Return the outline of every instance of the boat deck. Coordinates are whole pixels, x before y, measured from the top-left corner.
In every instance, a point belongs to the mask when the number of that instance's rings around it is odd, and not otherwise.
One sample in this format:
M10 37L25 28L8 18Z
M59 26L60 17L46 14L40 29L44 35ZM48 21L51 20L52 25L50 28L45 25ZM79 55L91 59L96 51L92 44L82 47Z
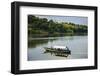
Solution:
M49 53L57 55L55 56L60 56L65 57L66 55L66 57L71 54L71 52L68 48L68 50L63 49L65 50L62 49L50 48L45 47L45 53Z

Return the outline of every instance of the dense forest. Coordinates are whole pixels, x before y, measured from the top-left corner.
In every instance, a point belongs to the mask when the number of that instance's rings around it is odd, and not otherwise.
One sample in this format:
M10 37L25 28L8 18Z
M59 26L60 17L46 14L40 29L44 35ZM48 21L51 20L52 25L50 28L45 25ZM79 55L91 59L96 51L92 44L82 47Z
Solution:
M74 35L78 34L76 35L85 34L86 36L88 29L89 28L85 25L76 24L68 22L56 22L53 20L49 20L46 18L40 18L33 15L28 15L28 36L31 37L42 37L55 36L59 36L70 35Z

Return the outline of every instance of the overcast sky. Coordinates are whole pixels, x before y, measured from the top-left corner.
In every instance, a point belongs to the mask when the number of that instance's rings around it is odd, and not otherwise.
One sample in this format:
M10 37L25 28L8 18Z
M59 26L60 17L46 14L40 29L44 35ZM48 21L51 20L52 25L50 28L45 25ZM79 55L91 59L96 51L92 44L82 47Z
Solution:
M77 24L88 25L88 17L75 16L57 16L53 15L55 16L51 15L35 15L36 17L43 18L47 18L48 20L52 20L51 19L57 22L71 22Z

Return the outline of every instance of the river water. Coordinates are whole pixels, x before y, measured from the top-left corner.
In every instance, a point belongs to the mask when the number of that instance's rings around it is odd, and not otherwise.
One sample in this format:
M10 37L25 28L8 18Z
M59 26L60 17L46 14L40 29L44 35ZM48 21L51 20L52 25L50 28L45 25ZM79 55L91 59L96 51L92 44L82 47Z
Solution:
M88 58L88 36L65 36L63 37L54 37L40 38L34 38L30 40L29 39L28 46L28 52L27 50L28 54L28 61L39 60L51 60L66 59L83 59ZM51 54L52 53L44 53L45 51L44 47L47 47L56 46L54 45L59 46L67 46L71 51L71 55L70 55L67 57L56 56Z

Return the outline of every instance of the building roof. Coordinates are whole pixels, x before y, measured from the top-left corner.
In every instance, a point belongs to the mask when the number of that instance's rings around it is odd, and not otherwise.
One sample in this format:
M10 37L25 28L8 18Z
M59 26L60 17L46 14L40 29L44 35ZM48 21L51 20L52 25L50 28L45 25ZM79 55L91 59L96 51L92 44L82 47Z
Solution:
M65 46L53 46L53 48L56 48L59 49L57 48L62 49L69 49Z

